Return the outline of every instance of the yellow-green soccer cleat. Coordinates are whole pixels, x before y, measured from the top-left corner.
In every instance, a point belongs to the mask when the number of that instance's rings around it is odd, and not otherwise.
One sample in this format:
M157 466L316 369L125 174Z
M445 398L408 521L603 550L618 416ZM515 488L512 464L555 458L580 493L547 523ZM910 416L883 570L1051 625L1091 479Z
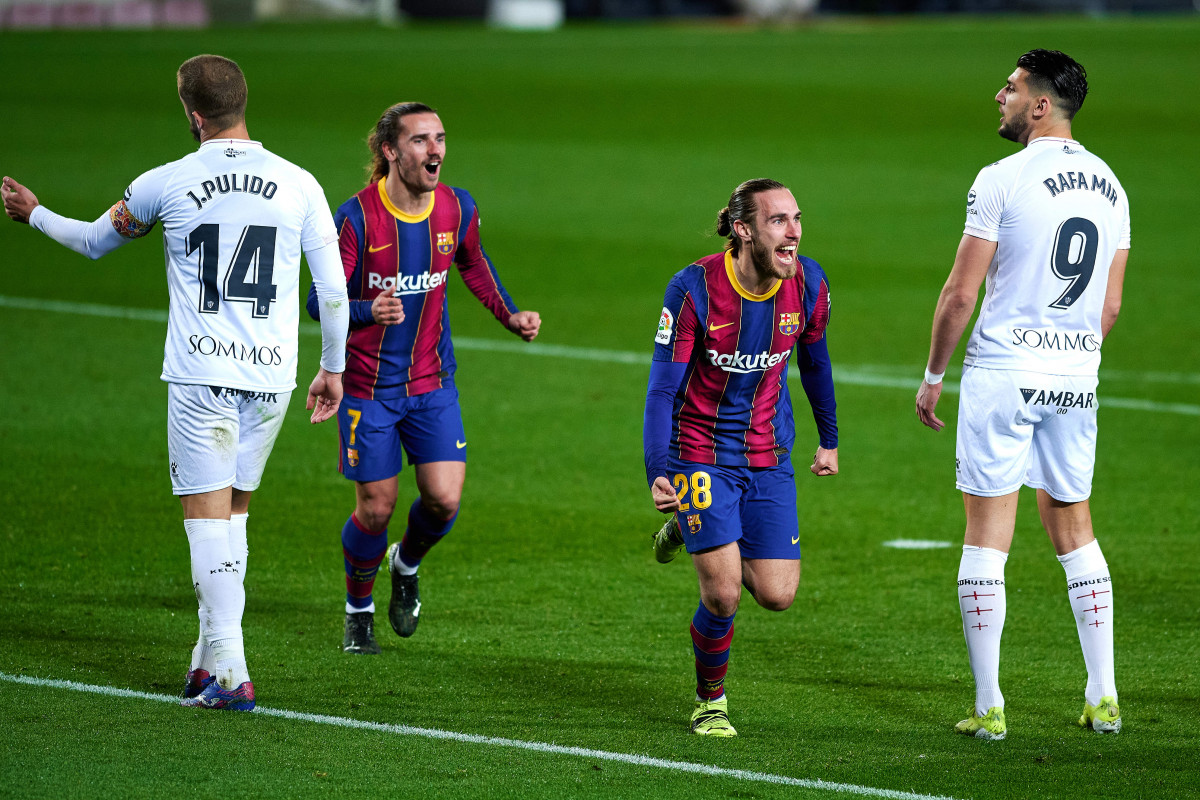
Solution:
M1118 733L1123 725L1118 705L1115 698L1111 696L1104 696L1095 707L1085 702L1084 711L1078 721L1078 725L1102 733Z
M673 560L684 546L684 540L676 516L672 513L662 527L652 536L655 558L660 563L668 563Z
M988 740L1002 740L1006 738L1006 723L1003 707L991 707L985 716L976 716L976 711L972 707L971 716L955 725L955 731L962 734Z
M738 734L731 724L727 712L727 700L723 696L720 700L706 701L697 701L696 706L691 718L691 731L697 735L721 737L733 737Z

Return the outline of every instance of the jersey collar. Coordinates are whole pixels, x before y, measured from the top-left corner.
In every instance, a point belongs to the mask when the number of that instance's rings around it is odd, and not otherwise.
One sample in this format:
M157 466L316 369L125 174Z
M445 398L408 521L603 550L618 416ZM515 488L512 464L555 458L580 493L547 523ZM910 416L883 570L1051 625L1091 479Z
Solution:
M423 211L416 215L409 214L396 207L390 199L386 191L386 175L378 181L378 189L381 200L386 209L394 216L403 222L412 223L422 222L430 216L434 208L436 197L436 189L432 194L428 205Z
M199 146L199 150L211 147L250 147L262 148L262 143L257 141L251 140L226 138L220 139L209 139Z
M735 291L742 297L749 300L757 302L766 300L772 297L779 289L783 282L782 280L777 280L775 284L767 291L761 294L755 294L744 289L741 285L736 275L733 262L733 252L728 250L725 253L725 265L727 276Z

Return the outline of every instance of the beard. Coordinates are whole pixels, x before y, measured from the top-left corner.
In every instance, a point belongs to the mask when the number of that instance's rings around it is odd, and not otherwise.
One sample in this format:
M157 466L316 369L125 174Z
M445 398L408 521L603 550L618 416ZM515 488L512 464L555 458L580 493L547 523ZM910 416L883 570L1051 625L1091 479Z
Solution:
M797 273L795 263L789 268L777 264L774 257L774 249L754 238L751 243L750 253L752 262L756 270L760 274L783 280L789 279Z
M1023 138L1028 130L1030 124L1028 119L1025 115L1026 107L1017 114L1010 118L1005 119L1001 124L998 130L998 134L1004 139L1018 143L1022 142Z

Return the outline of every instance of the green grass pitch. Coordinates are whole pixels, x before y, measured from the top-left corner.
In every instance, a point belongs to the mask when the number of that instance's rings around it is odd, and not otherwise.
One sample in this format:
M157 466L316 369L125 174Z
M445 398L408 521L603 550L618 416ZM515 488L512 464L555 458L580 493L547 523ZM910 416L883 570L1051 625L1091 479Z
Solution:
M262 707L580 748L924 795L963 798L1196 796L1200 717L1197 523L1200 519L1200 328L1195 236L1200 25L1192 18L997 19L831 20L780 32L720 24L587 26L528 36L470 27L273 27L205 32L0 34L0 171L28 184L56 212L94 220L139 172L192 148L171 76L186 56L213 51L238 59L250 79L250 134L316 174L333 206L362 186L366 134L387 104L418 98L439 108L450 136L445 181L469 188L481 204L484 242L518 303L543 313L542 348L489 349L512 341L455 280L451 286L464 412L472 450L463 511L454 532L423 566L424 624L411 641L385 634L380 658L341 655L342 573L338 532L352 505L352 487L335 473L336 431L308 426L298 397L251 510L246 644ZM12 681L18 675L169 695L178 691L197 628L185 537L166 473L162 322L86 315L81 306L165 310L161 248L141 242L94 264L9 221L0 219L0 357L6 388L0 438L0 674L0 797L835 797L850 790L691 774L649 765L253 715L226 715ZM1111 163L1131 197L1134 239L1122 317L1105 349L1093 515L1115 579L1118 676L1126 730L1107 739L1075 729L1085 675L1058 565L1026 495L1007 575L1010 600L1002 666L1010 739L989 744L952 735L973 694L953 591L963 515L953 484L953 435L920 428L912 411L934 304L962 230L964 195L979 168L1014 151L996 136L995 94L1020 53L1035 46L1065 49L1087 66L1094 91L1075 123L1076 137ZM738 740L711 742L686 734L693 680L687 627L697 596L688 564L655 565L647 537L659 523L643 482L639 430L651 342L667 277L716 248L714 216L739 180L766 175L791 185L805 214L801 250L826 266L835 296L830 341L839 387L842 475L818 482L802 469L815 437L806 411L798 415L804 575L794 608L780 615L742 604L727 683ZM898 551L882 545L898 537L952 542L946 550ZM315 368L319 339L305 327L300 380ZM414 494L406 473L400 506Z

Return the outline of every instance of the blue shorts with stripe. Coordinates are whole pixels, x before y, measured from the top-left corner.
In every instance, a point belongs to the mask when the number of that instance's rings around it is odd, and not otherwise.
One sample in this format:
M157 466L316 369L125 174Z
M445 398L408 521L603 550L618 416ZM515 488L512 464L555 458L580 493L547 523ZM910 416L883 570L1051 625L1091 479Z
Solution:
M388 400L368 400L345 395L337 414L340 444L339 469L346 478L362 482L376 481L393 477L401 472L406 451L410 465L444 461L466 461L466 440L456 387L450 386L419 395Z
M667 465L668 475L683 505L676 514L688 553L694 553L737 541L743 559L801 559L794 470L789 460L775 467L752 468L702 464L670 458Z

